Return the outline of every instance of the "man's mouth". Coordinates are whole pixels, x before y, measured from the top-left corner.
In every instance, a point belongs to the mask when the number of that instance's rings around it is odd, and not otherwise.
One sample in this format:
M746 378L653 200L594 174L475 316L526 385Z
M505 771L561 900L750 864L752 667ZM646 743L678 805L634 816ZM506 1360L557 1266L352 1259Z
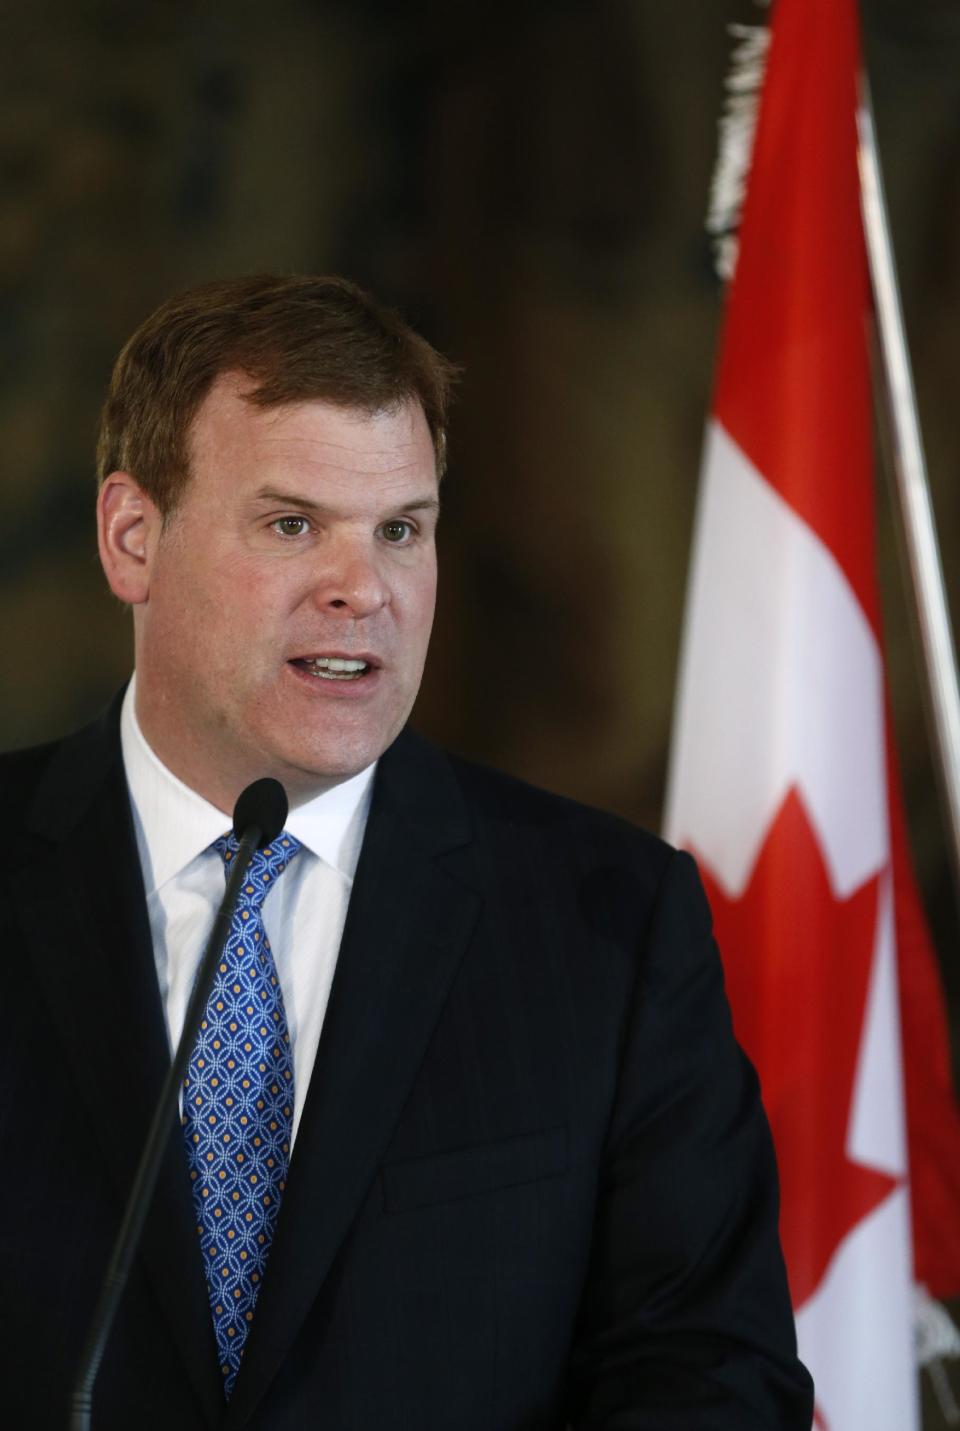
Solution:
M291 663L312 676L321 680L358 681L374 669L371 663L362 659L331 656L310 656L292 659Z

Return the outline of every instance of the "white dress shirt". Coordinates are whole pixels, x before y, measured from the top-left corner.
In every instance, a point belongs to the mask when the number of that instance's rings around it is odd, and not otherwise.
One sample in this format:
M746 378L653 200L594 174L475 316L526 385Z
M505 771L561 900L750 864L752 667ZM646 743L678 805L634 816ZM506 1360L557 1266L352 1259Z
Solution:
M296 1136L319 1042L368 813L375 764L290 812L284 828L304 846L281 876L263 905L263 921L276 963L293 1053L294 1101L291 1148ZM231 819L178 779L149 747L135 716L135 677L130 683L123 702L120 722L122 751L143 875L159 986L172 1051L178 1040L203 950L225 888L224 863L210 844L231 828Z

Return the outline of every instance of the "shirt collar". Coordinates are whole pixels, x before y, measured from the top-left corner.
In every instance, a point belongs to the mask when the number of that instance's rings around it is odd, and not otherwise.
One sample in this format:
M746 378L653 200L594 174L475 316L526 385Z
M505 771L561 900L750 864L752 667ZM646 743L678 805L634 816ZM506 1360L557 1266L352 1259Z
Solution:
M153 893L181 871L230 828L231 819L174 775L150 747L137 721L135 709L136 676L132 676L122 704L120 726L122 753L147 895ZM372 790L376 763L292 810L284 828L308 849L352 882L359 856Z

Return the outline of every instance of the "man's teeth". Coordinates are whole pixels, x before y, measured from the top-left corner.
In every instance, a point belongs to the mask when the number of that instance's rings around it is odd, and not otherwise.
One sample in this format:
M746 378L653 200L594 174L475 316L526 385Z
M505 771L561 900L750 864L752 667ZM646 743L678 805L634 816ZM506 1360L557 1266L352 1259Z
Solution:
M303 658L301 664L315 675L325 679L351 680L356 678L368 670L368 664L361 660L330 657L317 657L315 658Z

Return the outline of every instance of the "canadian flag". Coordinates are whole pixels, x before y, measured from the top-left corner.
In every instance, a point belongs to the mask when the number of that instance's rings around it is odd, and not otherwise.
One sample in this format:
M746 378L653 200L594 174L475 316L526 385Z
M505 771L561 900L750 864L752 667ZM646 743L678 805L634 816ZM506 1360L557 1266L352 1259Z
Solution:
M909 1431L919 1423L912 1332L912 1250L900 990L911 998L906 1059L917 1059L911 1104L929 1139L918 1142L928 1204L941 1219L943 1269L960 1285L960 1135L950 1092L942 1007L905 849L889 728L875 559L871 392L868 355L869 283L860 213L856 123L859 41L855 0L777 0L734 277L728 300L713 408L706 438L665 820L667 837L697 855L711 903L738 1037L758 1068L776 1144L782 1184L781 1228L802 1353L817 1387L817 1424L828 1431ZM898 936L910 929L909 968L898 968Z

